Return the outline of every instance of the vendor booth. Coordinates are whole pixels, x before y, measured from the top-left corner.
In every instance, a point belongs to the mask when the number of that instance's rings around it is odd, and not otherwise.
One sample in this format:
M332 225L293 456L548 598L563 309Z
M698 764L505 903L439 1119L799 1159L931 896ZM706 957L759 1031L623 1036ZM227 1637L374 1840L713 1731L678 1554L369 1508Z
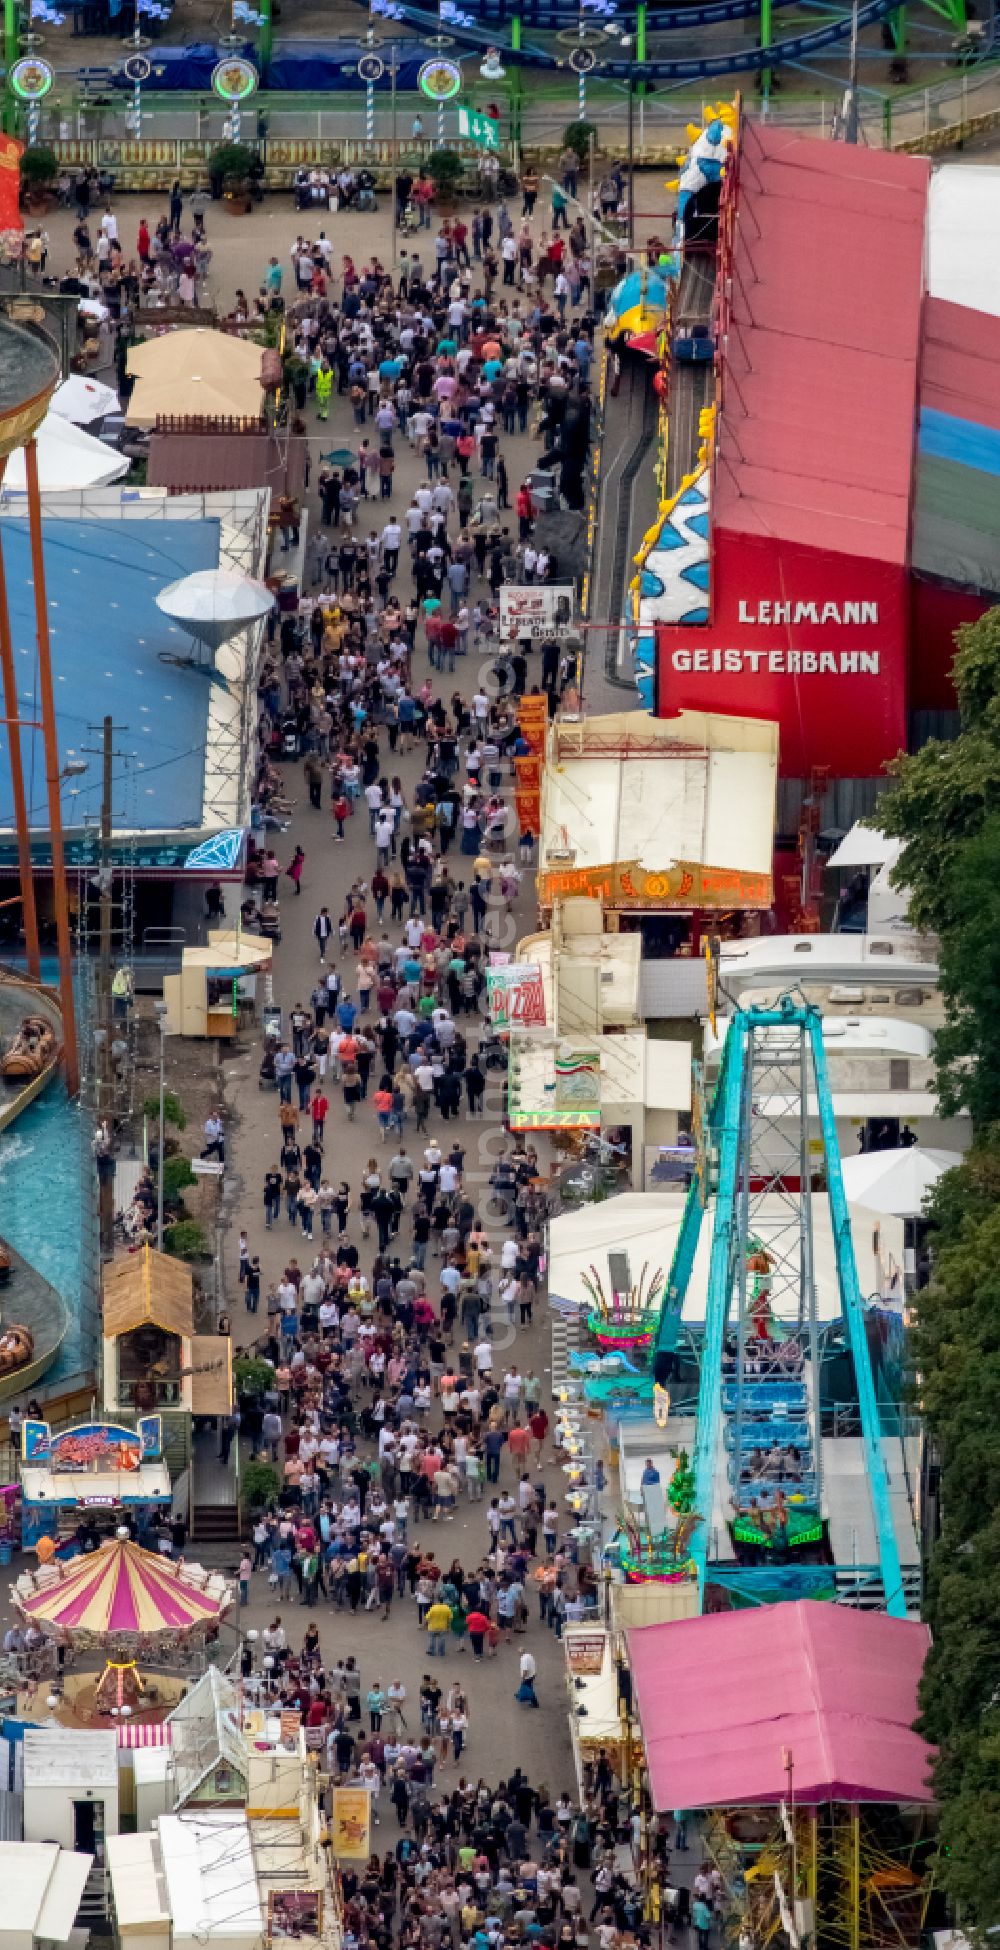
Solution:
M183 948L180 973L165 976L163 987L170 1032L188 1037L232 1039L238 1033L242 1010L255 1008L258 992L257 978L270 972L274 944L265 937L238 931L210 929L207 945Z
M161 1417L154 1415L141 1419L136 1430L110 1423L85 1423L53 1435L45 1422L27 1419L22 1426L22 1543L26 1548L44 1539L71 1538L86 1517L126 1509L140 1518L158 1507L169 1507L171 1499L169 1470L162 1459ZM71 1547L60 1554L75 1554Z

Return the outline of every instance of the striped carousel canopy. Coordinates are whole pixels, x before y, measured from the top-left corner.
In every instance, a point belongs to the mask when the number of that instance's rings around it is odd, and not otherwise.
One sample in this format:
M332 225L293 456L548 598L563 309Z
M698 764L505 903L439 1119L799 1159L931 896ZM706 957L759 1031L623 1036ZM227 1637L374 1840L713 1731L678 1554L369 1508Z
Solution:
M145 1550L126 1537L106 1542L98 1551L71 1561L57 1582L47 1582L29 1594L14 1590L15 1602L27 1619L52 1635L72 1637L75 1633L112 1638L118 1635L182 1634L215 1623L229 1607L233 1594L229 1585L209 1592L193 1588L169 1559Z

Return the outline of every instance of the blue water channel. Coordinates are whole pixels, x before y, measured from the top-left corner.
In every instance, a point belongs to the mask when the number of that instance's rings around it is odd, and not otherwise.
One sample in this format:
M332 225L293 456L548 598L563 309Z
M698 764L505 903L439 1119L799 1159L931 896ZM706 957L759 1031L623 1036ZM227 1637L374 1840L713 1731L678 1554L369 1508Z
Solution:
M88 1297L93 1245L93 1214L85 1208L85 1189L90 1187L89 1140L78 1103L67 1100L61 1079L56 1078L10 1130L0 1135L0 1234L59 1292L68 1313L67 1333L58 1354L44 1379L46 1384L78 1373L92 1364L92 1304ZM2 1310L16 1319L16 1296L12 1288Z

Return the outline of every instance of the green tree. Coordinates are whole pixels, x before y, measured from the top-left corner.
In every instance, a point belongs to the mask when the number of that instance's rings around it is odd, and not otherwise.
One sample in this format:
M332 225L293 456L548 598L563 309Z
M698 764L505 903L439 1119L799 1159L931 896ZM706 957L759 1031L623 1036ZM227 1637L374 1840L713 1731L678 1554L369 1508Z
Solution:
M568 123L563 132L563 146L572 149L582 166L588 159L592 137L596 144L598 133L597 126L586 120L579 119Z
M234 1363L234 1385L237 1395L244 1394L255 1396L263 1395L273 1384L275 1371L271 1363L261 1358L246 1356L238 1356Z
M184 1190L197 1182L196 1175L193 1171L189 1159L180 1155L165 1159L163 1170L164 1198L166 1203L176 1203Z
M276 1504L281 1488L281 1479L275 1465L255 1458L245 1464L240 1481L241 1496L245 1509L254 1509Z
M164 1122L182 1131L186 1128L187 1118L179 1099L173 1092L167 1091L164 1094ZM148 1121L158 1125L159 1115L159 1095L152 1095L143 1101L143 1114Z
M938 1874L966 1934L982 1941L1000 1917L1000 1495L1000 608L959 631L953 672L960 713L959 735L950 743L934 742L894 763L895 790L879 803L878 823L906 844L893 878L908 891L911 920L937 933L945 1022L935 1041L940 1099L945 1111L969 1110L977 1142L962 1166L940 1179L927 1206L934 1252L932 1283L917 1296L911 1346L914 1391L940 1468L941 1530L930 1555L923 1610L933 1636L920 1688L920 1729L937 1749L932 1779L941 1808Z
M894 882L908 889L911 917L915 925L944 935L954 921L953 894L956 862L966 843L980 835L988 821L1000 813L1000 608L993 608L976 623L959 628L953 674L961 721L960 735L950 743L931 739L917 754L898 758L889 769L896 789L879 800L877 824L907 844L893 875Z
M194 1220L182 1220L164 1228L164 1246L167 1253L185 1260L205 1259L210 1256L209 1242L203 1227Z
M990 1132L964 1164L940 1180L927 1207L936 1247L932 1283L916 1297L912 1351L915 1391L941 1466L942 1529L931 1556L923 1609L933 1635L920 1689L920 1730L937 1748L932 1781L941 1806L939 1875L967 1930L985 1929L1000 1913L1000 1777L996 1771L1000 1733L1000 1637L995 1626L1000 1597L1000 1202L1000 1153Z

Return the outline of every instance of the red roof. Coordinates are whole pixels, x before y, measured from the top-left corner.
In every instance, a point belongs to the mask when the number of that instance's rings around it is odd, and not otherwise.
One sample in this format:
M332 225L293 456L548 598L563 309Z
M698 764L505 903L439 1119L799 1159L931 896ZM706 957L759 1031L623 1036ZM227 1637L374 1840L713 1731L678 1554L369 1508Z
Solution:
M920 384L920 407L927 408L1000 430L1000 318L940 299L927 297L923 313L923 342Z
M934 1798L927 1782L933 1752L911 1726L917 1712L917 1687L931 1638L925 1624L811 1601L800 1601L634 1629L628 1633L628 1652L655 1810L771 1804L787 1794L786 1752L793 1754L795 1801L927 1803Z
M920 332L928 163L914 158L788 135L765 125L746 124L742 135L729 328L723 350L726 378L715 474L714 526L903 565L906 555Z

